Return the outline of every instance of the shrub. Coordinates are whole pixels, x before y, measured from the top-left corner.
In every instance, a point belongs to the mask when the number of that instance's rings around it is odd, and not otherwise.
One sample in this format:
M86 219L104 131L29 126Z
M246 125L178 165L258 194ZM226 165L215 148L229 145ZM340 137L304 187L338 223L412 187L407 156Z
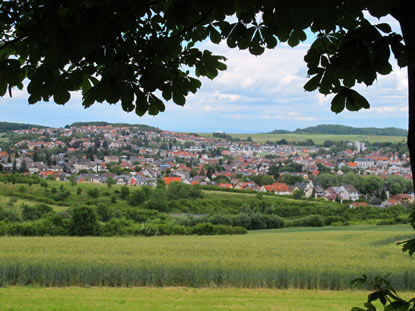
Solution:
M52 212L53 210L51 207L45 204L38 204L32 207L24 204L22 206L22 216L23 220L27 221L39 219L46 214Z
M95 211L91 207L87 206L82 206L80 207L74 207L72 210L72 217L70 221L70 226L69 230L70 234L76 236L99 235L99 230L98 217Z
M91 188L93 189L89 189L87 192L87 195L92 198L96 198L95 199L99 197L99 192L98 188Z

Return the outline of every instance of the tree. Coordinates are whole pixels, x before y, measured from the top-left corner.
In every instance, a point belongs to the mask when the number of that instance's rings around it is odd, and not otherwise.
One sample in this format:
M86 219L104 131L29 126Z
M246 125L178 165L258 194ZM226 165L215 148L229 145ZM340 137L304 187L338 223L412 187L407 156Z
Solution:
M120 190L120 198L123 199L127 199L128 195L129 197L130 192L128 187L126 186L122 186Z
M12 172L15 173L17 172L17 167L16 158L13 162L12 167Z
M71 174L68 178L68 180L72 186L75 186L77 184L77 180L76 176L72 175Z
M350 184L360 191L363 192L363 178L361 175L351 172L347 172L347 173L343 175L343 183L346 184Z
M87 190L87 195L92 198L96 198L95 199L99 197L99 189L97 188L92 188Z
M333 186L340 186L340 181L341 177L337 175L335 175L328 173L323 173L319 175L317 179L321 187L325 188Z
M270 165L268 170L268 174L272 176L276 179L278 179L278 178L280 174L279 171L280 173L280 166L276 164L271 164L273 165Z
M145 200L145 194L143 190L141 189L139 189L132 191L130 195L129 193L128 200L128 204L132 205L133 206L137 206L144 202Z
M179 182L171 182L168 186L166 192L167 196L169 200L174 200L181 199L189 197L190 187L189 185Z
M19 172L22 173L28 172L27 165L26 166L26 162L27 161L23 160L19 169Z
M91 207L87 206L83 206L79 207L74 207L72 210L72 216L70 222L70 234L76 236L91 236L99 234L99 228L98 217L95 211Z
M40 182L40 186L45 188L45 191L47 189L48 185L47 181L44 180Z
M294 190L293 194L293 198L298 199L302 199L304 196L304 192L302 190L298 189Z
M109 188L113 187L111 186L117 183L116 182L113 177L109 176L108 178L107 176L107 182L106 180L107 186Z

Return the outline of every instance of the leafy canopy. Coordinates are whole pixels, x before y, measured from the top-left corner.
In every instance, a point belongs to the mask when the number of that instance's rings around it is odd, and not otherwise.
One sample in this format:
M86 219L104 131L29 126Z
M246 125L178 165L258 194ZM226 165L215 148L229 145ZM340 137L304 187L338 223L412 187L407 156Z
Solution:
M132 1L124 0L24 0L20 1L3 1L0 10L0 97L15 87L22 89L24 80L28 79L29 104L52 99L56 104L64 104L70 99L71 91L82 91L82 103L84 107L89 107L96 102L121 103L123 110L142 116L146 113L153 115L165 110L165 102L170 100L179 105L184 105L189 92L195 93L201 85L199 78L204 76L212 79L218 75L218 71L226 69L225 58L201 49L199 43L208 39L217 45L224 39L230 48L248 49L252 55L261 55L266 48L275 48L279 42L287 42L292 48L308 38L305 29L310 28L316 37L305 58L308 68L309 81L303 87L308 91L318 90L322 94L335 94L330 108L337 113L345 109L354 111L369 107L367 100L351 88L357 83L372 84L379 74L389 74L392 69L389 59L392 51L400 66L407 66L407 60L403 38L392 31L388 24L372 24L365 18L364 9L376 17L384 16L398 9L402 1L390 0L381 1L375 0L283 0L241 0L237 1L155 0Z

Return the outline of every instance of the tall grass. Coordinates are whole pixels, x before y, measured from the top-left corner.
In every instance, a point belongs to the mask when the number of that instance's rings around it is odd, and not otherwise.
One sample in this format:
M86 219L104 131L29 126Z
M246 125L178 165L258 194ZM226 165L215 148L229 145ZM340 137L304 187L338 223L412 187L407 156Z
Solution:
M350 288L350 281L363 273L374 276L391 273L390 279L397 289L415 291L415 261L400 251L393 242L394 238L410 234L409 226L394 226L390 231L387 226L384 231L357 230L351 231L334 231L292 232L238 236L184 236L117 238L102 238L46 237L39 238L0 237L0 286L37 284L44 286L175 286L214 287L221 286L255 288L259 287L272 288L325 289L337 290Z

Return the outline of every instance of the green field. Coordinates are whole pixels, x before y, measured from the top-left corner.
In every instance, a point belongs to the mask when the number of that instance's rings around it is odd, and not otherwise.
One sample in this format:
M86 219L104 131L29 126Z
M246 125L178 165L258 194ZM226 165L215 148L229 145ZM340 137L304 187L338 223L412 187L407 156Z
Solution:
M241 289L229 289L221 288L217 289L173 288L80 288L73 287L67 288L42 288L20 287L11 287L7 288L0 288L0 311L71 311L75 310L80 311L163 311L167 310L194 311L232 310L291 311L346 311L355 306L361 306L366 299L368 292L358 291L319 291L297 290Z
M0 286L36 284L46 286L168 286L272 288L322 289L342 290L350 288L350 281L365 272L368 276L391 274L390 279L399 290L415 290L415 260L404 253L394 244L413 235L412 229L407 225L395 226L352 227L340 230L338 228L314 230L300 228L283 230L276 233L253 234L242 236L181 236L112 238L40 237L0 237Z
M355 135L339 135L317 134L250 134L232 134L226 133L234 138L238 138L242 140L246 140L250 136L254 142L260 143L264 143L268 141L274 142L285 138L288 142L293 141L295 142L302 141L309 139L313 140L315 144L319 145L323 144L325 140L340 141L368 141L369 143L380 142L386 142L397 143L399 142L406 143L406 137L400 136L377 136ZM199 133L199 135L207 137L213 137L212 133Z

